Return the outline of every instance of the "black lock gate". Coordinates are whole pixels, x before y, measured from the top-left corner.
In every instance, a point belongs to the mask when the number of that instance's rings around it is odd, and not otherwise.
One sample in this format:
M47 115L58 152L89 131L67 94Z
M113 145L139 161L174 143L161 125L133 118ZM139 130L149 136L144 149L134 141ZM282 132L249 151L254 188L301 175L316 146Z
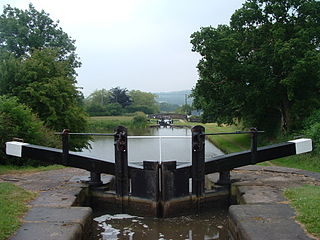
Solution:
M312 139L301 139L257 148L257 136L260 132L255 129L245 132L205 134L205 129L201 126L192 127L192 163L178 165L176 161L161 162L143 161L142 165L128 164L127 128L120 126L115 129L115 134L87 134L92 135L114 136L115 162L102 160L69 151L68 140L70 135L84 135L77 133L62 132L63 150L39 146L14 141L6 143L6 154L20 157L24 157L56 164L85 169L90 171L91 180L89 184L96 186L102 185L101 173L115 175L115 192L104 192L109 195L108 199L112 198L122 212L128 212L132 209L136 209L142 215L163 217L175 215L177 212L181 214L184 210L188 212L193 209L197 211L200 205L208 199L214 199L205 190L205 175L217 172L221 174L218 184L228 186L230 182L230 171L235 168L283 157L312 151ZM251 134L252 138L251 150L219 156L209 159L205 159L205 135L238 134Z

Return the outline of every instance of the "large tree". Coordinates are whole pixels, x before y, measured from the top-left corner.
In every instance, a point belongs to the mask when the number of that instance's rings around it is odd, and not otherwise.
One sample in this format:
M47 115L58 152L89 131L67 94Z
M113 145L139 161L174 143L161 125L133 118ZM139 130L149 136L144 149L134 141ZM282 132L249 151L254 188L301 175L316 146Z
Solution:
M103 89L95 91L91 94L85 99L85 106L86 110L90 115L95 116L122 115L120 114L126 113L143 112L147 114L159 112L159 104L156 102L154 94L140 91L138 90L131 90L129 93L126 89L122 89L118 87L109 90Z
M31 3L28 10L23 10L14 8L9 5L5 6L2 14L0 17L0 48L14 53L18 57L27 55L31 55L34 49L52 48L59 49L59 59L69 60L71 65L75 68L80 66L80 62L78 61L76 53L75 40L71 39L62 29L58 24L60 22L55 22L50 18L49 14L43 11L37 11Z
M230 26L222 25L216 28L206 27L192 35L193 51L199 52L202 57L198 65L199 79L193 92L196 107L204 109L204 119L211 120L223 123L230 123L241 120L247 126L256 126L270 132L281 126L284 131L292 130L298 128L303 119L320 106L320 98L319 94L320 86L320 3L314 0L247 0L240 9L235 12L231 18Z
M131 90L128 95L131 97L132 103L129 108L130 111L133 112L140 112L138 111L148 114L156 113L160 111L159 106L159 105L155 99L156 95L148 92L144 92L137 90Z
M30 4L28 10L22 10L8 6L4 8L3 14L0 17L0 94L16 96L25 104L31 107L34 112L52 129L60 131L64 128L68 128L72 131L84 131L86 124L84 112L79 106L80 94L75 86L76 82L76 73L75 68L81 65L75 53L75 47L74 42L58 25L50 19L48 14L43 11L39 12Z
M110 102L111 94L110 90L102 89L100 90L96 90L88 96L85 100L85 109L91 117L92 116L105 116L116 115L120 115L124 112L122 106L118 103L115 102L113 103Z
M119 104L124 108L130 106L132 102L132 100L128 94L128 90L125 88L123 89L119 87L115 87L115 88L110 89L110 95L109 99L110 103L114 103Z

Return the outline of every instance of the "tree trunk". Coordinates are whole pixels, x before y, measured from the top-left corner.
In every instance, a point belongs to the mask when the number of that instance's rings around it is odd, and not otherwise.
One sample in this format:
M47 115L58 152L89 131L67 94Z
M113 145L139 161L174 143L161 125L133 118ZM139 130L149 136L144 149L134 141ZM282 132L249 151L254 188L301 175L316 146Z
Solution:
M282 132L286 134L287 133L289 132L292 124L290 113L290 103L288 99L286 97L282 102L280 108L282 124Z

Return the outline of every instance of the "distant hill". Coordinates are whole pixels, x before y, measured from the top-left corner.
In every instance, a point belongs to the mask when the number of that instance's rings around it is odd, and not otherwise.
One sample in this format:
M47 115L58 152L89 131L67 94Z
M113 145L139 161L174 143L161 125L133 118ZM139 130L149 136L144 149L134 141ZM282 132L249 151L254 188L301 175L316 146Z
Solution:
M192 104L193 100L194 99L188 96L191 94L191 90L184 90L182 91L163 92L153 93L158 96L157 97L156 100L160 103L164 102L167 103L171 104L184 105L186 96L187 96L187 102L188 104Z

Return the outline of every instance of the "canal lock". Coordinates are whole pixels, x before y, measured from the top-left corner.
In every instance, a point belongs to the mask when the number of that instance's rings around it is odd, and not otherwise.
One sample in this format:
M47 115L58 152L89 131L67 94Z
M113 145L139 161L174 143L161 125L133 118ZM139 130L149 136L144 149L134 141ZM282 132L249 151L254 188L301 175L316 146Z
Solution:
M194 209L188 208L174 216L163 218L141 215L140 208L136 208L131 205L132 208L123 215L119 207L114 207L119 205L114 203L115 198L111 196L112 192L112 183L99 187L88 187L83 190L82 199L82 206L90 206L93 210L92 236L92 240L103 239L223 239L228 239L228 214L229 198L224 198L224 202L220 201L215 206L214 202L203 204L200 209ZM106 176L107 181L110 181L109 176Z
M205 186L211 190L207 192L206 198L202 198L201 202L195 204L196 198L191 196L192 183L187 175L180 171L177 176L173 176L172 171L176 171L177 165L183 165L188 161L187 157L183 157L186 152L189 157L192 153L186 149L179 152L177 156L165 156L164 152L161 157L168 158L180 158L181 154L185 161L175 162L168 162L164 161L159 167L155 161L140 163L141 169L132 172L133 177L130 181L130 192L133 191L136 197L128 197L125 212L130 214L121 214L123 206L117 202L116 193L111 189L115 187L114 181L110 183L106 186L98 188L91 188L88 200L94 211L94 231L95 239L227 239L227 209L229 201L229 191L224 187L220 187L220 191L211 191L213 184L208 178ZM155 201L147 201L144 193L148 193L150 200L154 200L160 197L152 189L153 184L168 184L169 190L176 185L181 187L178 191L167 191L158 193L166 200L174 197L174 201L158 202L155 207ZM157 130L156 135L190 135L190 130L180 129L169 129L163 128ZM210 157L223 154L210 143L206 143L207 152L205 153ZM104 141L103 146L114 144L108 139L100 139L93 144L101 145L101 141ZM163 182L159 176L159 171L163 171L167 178L172 180ZM173 144L173 139L169 139L169 144L162 143L164 149L178 144ZM132 181L134 181L133 185L136 186L142 185L142 189L132 189ZM163 218L163 209L168 208L165 218ZM190 148L190 143L184 144L186 148ZM144 169L145 177L139 172ZM136 158L135 152L134 154L130 148L130 153ZM162 212L157 218L153 216L158 214ZM152 175L153 181L149 181ZM136 141L134 144L136 150ZM153 155L156 151L152 151Z

